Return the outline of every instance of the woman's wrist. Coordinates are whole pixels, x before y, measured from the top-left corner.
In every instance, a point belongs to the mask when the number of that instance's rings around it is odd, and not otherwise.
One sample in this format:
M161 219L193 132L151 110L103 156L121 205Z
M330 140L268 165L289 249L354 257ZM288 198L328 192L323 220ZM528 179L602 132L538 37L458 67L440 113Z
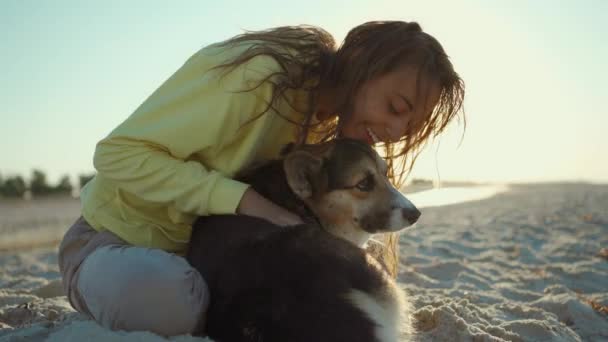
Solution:
M258 194L253 188L249 187L243 194L236 209L236 214L250 215L251 213L256 211L254 208L260 200L261 195Z
M286 226L289 225L295 225L303 222L300 217L279 206L267 199L252 188L250 187L244 193L235 212L238 214L253 216L265 219L278 225Z

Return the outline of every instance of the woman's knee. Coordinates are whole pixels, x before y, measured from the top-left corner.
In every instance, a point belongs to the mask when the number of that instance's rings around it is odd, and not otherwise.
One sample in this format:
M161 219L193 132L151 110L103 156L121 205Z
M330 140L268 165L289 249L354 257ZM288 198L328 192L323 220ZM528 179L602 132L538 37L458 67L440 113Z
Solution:
M207 309L209 301L209 294L207 286L200 273L191 267L184 258L160 250L126 246L105 246L90 255L83 262L78 281L78 290L93 318L105 327L116 330L148 330L163 335L178 335L192 332Z

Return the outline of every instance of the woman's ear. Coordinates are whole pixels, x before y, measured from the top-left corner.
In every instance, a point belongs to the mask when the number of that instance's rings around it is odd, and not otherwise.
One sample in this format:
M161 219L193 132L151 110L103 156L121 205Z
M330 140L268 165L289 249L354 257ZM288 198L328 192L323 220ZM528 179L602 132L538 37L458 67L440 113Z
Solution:
M314 181L318 176L321 171L323 164L323 158L304 150L299 150L287 155L283 162L283 166L289 186L298 197L303 200L310 198L313 193Z

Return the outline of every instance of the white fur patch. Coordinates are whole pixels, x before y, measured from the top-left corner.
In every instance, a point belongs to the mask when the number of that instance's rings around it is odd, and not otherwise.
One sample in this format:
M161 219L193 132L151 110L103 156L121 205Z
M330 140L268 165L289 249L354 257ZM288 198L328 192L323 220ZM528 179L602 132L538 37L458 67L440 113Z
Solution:
M404 218L401 207L396 209L393 209L390 213L390 217L388 221L388 225L387 228L393 231L397 231L406 227L411 226L411 224Z
M399 337L402 331L401 325L404 323L401 320L402 314L400 311L399 299L394 303L387 302L379 299L367 293L358 290L352 289L346 296L353 304L364 312L371 319L377 324L375 334L379 341L386 342L396 342L400 341Z

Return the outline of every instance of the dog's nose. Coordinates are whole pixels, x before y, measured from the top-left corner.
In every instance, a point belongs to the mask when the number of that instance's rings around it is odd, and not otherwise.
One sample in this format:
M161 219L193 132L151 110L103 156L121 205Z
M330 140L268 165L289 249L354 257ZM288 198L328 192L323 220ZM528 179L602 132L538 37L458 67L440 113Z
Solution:
M402 210L402 214L405 219L411 224L414 224L418 220L421 215L421 212L416 208L403 208Z

